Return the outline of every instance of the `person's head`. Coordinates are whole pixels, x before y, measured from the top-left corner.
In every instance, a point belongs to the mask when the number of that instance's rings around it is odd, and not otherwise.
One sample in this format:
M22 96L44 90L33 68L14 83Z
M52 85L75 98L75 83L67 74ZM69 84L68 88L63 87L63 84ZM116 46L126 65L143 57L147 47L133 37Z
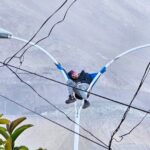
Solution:
M74 80L78 79L79 75L79 73L73 70L71 70L71 72L70 70L68 74L70 78Z

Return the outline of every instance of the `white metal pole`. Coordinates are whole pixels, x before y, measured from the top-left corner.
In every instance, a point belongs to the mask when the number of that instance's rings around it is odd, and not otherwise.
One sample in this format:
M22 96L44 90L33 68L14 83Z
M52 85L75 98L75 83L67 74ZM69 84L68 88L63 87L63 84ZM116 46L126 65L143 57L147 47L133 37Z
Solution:
M78 109L77 103L75 103L75 121L77 124L75 124L74 129L74 130L76 133L80 133L80 129L79 125L76 125L79 124L80 124L80 117L82 108L84 101L84 99L80 107ZM78 134L75 134L74 137L74 150L78 150L79 148L79 138L80 138Z

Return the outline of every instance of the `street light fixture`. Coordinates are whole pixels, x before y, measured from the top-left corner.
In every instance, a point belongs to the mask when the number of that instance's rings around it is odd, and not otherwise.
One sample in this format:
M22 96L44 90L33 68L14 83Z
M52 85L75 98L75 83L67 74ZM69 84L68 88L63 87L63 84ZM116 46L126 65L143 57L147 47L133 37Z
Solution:
M0 38L11 38L12 35L13 34L1 28L0 29Z

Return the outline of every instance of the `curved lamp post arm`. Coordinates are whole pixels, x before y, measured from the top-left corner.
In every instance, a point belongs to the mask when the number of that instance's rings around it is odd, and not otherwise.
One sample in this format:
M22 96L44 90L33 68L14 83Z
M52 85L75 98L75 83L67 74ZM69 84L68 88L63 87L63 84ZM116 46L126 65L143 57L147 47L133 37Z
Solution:
M67 82L68 78L68 77L66 72L62 65L58 62L57 61L54 57L43 48L38 45L34 44L36 43L30 42L29 43L29 44L37 48L46 54L54 63L58 69L59 70L60 70L64 77ZM28 40L25 40L25 39L13 36L14 35L10 32L1 28L0 29L0 38L11 39L13 39L21 41L25 43L28 43Z
M50 54L43 48L38 45L34 44L36 43L30 42L29 44L39 49L43 52L51 59L52 59L55 64L57 64L58 63L54 57ZM29 42L28 41L24 39L18 37L12 36L11 35L11 39L13 39L21 41L25 43Z
M29 44L37 48L46 54L54 63L57 67L62 73L66 81L68 80L68 76L67 76L65 71L61 65L62 64L58 63L56 59L49 53L43 48L41 46L34 44L36 43L30 42ZM29 41L18 37L12 36L11 36L8 38L18 40L23 42L26 43Z
M87 91L88 93L95 84L101 75L105 73L107 71L108 67L109 67L116 61L122 57L128 54L142 49L143 48L150 47L150 44L147 44L143 45L129 49L130 50L127 50L124 52L118 55L113 59L109 61L106 65L102 67L96 76L93 80L88 89Z

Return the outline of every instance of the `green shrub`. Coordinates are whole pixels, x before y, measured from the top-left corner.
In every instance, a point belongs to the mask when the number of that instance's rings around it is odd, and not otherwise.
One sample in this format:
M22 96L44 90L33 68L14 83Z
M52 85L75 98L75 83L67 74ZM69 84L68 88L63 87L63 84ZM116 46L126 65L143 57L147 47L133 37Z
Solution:
M9 119L2 118L3 115L1 113L0 118L0 133L5 140L4 142L1 138L0 141L0 146L5 148L5 150L28 150L28 148L24 146L19 147L15 147L15 142L17 139L24 131L33 126L32 124L26 124L19 127L18 127L25 119L26 121L26 117L22 117L17 119L13 121L7 120ZM5 127L1 126L4 125L5 125Z

